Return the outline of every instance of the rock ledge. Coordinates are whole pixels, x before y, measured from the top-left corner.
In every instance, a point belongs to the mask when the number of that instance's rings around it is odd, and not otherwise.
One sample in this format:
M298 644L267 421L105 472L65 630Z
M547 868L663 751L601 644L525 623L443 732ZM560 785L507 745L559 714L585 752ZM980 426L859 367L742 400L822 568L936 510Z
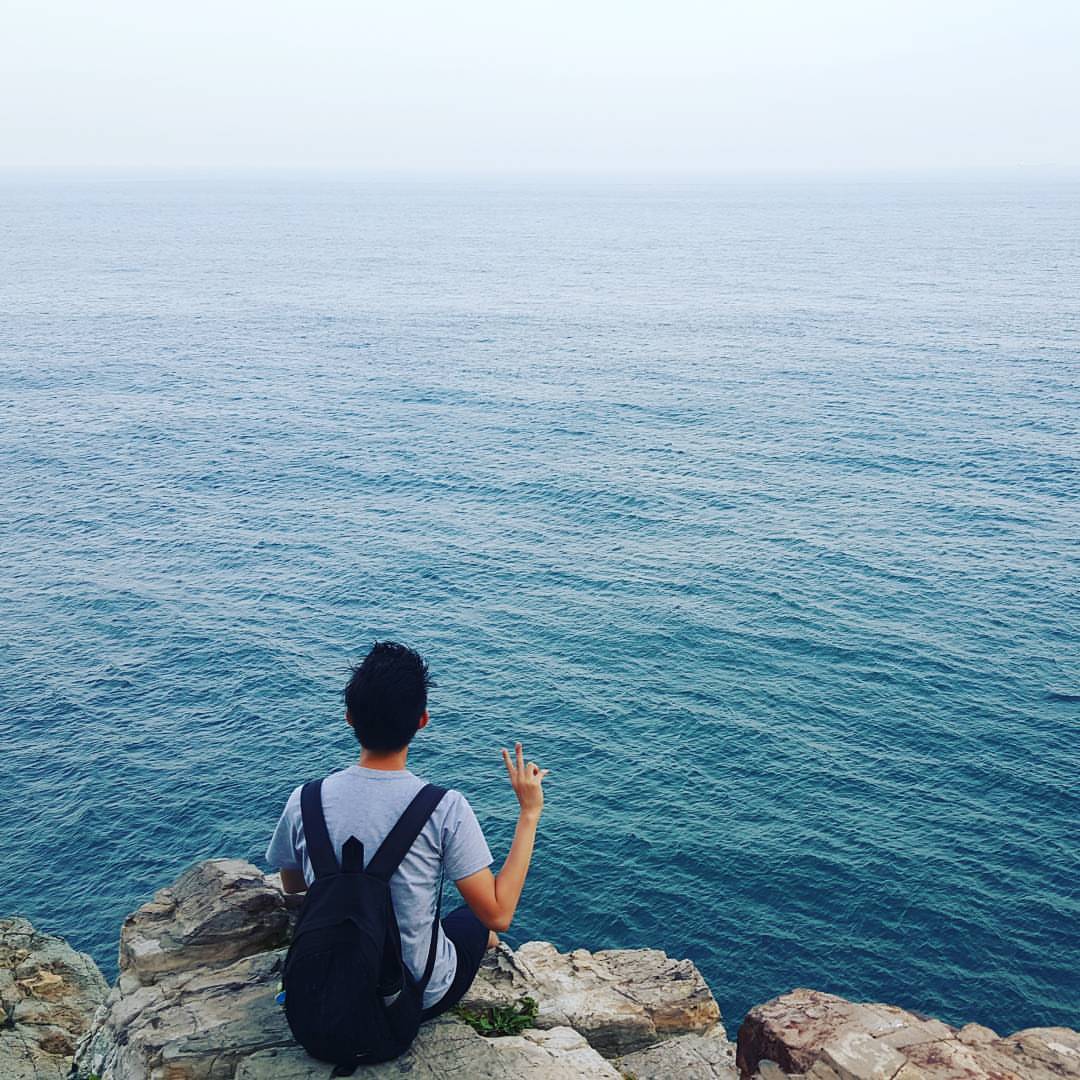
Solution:
M330 1066L312 1060L295 1044L275 998L298 898L284 896L277 880L238 860L214 860L196 865L126 919L120 936L120 976L74 1056L74 1076L104 1080L313 1080L330 1076ZM451 1015L425 1025L410 1051L399 1060L357 1072L365 1078L458 1076L465 1080L513 1080L524 1075L543 1080L651 1078L676 1075L703 1080L736 1080L733 1044L727 1040L713 995L692 962L671 959L658 950L616 950L562 954L546 942L531 942L514 951L504 946L488 957L464 1004L476 1007L514 1002L528 994L540 1004L535 1027L515 1037L485 1038Z
M959 1029L889 1004L854 1003L830 994L801 987L750 1010L738 1031L737 1064L743 1079L759 1074L766 1080L784 1080L785 1076L805 1076L809 1080L1047 1080L1080 1077L1080 1034L1068 1028L1031 1028L1004 1037L975 1023Z
M527 994L538 1002L537 1026L511 1038L485 1038L450 1014L424 1026L410 1051L397 1061L359 1070L356 1077L479 1080L676 1080L1080 1080L1080 1034L1068 1028L1031 1028L1006 1037L972 1023L959 1029L891 1005L853 1002L818 991L799 988L751 1009L739 1030L737 1046L728 1040L712 993L693 963L650 949L559 952L547 942L528 942L514 951L504 945L488 956L464 1004L476 1007L511 1004ZM91 960L21 919L0 920L0 1080L314 1080L331 1076L331 1067L313 1060L294 1044L275 996L299 898L283 895L278 880L239 860L213 860L196 865L125 920L120 939L120 978L110 991Z

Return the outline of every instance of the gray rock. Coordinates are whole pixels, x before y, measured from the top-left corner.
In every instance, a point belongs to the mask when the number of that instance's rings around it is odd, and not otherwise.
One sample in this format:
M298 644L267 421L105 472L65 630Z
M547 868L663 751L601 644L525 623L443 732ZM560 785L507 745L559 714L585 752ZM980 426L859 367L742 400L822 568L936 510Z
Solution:
M24 918L0 918L0 1076L5 1080L58 1080L67 1076L76 1043L90 1025L92 1018L108 992L107 984L91 958L74 950L61 938L39 932Z
M465 1080L519 1080L523 1075L538 1080L621 1080L619 1072L586 1043L582 1035L567 1028L525 1031L520 1037L483 1038L462 1022L444 1017L425 1025L409 1051L396 1061L365 1067L356 1075L364 1080L389 1080L406 1076L413 1080L443 1080L449 1076ZM330 1068L313 1061L296 1047L258 1052L244 1061L235 1074L237 1080L326 1080Z
M153 899L126 918L121 929L119 960L121 979L126 987L151 984L170 972L225 966L238 959L285 944L299 899L285 896L276 877L268 877L243 860L212 860L194 865L170 887L159 891Z
M99 1076L105 1080L211 1080L232 1077L241 1060L263 1049L294 1045L282 1011L275 1001L285 949L248 956L222 968L192 970L159 977L155 983L125 991L115 987L90 1032L78 1048L75 1060L77 1077Z
M675 1036L616 1059L615 1063L623 1076L637 1080L666 1080L677 1077L681 1080L737 1080L738 1076L734 1061L734 1045L727 1039L722 1026L718 1025L713 1031ZM774 1080L785 1080L782 1073Z

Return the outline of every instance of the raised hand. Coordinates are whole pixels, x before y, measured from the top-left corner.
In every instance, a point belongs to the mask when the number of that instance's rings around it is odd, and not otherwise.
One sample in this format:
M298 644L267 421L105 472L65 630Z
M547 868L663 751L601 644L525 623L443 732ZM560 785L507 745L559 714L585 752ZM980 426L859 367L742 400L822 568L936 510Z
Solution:
M504 747L501 751L510 782L517 797L522 813L539 816L544 804L542 782L551 770L539 768L533 761L525 762L522 743L516 741L514 759Z

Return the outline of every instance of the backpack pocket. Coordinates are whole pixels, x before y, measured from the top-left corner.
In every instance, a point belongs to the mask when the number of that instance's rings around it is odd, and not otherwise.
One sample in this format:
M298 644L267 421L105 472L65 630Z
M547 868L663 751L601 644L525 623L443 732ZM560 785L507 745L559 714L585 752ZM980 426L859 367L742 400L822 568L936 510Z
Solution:
M421 1022L422 1008L422 993L410 974L406 971L404 981L400 991L392 1001L383 1003L384 1020L388 1040L399 1049L392 1056L397 1056L409 1046L417 1034Z
M396 1052L396 1041L385 1018L385 1009L377 984L367 974L379 969L372 961L373 944L355 925L345 924L308 931L295 940L287 957L283 975L286 1017L293 1035L309 1054L318 1059L342 1065L384 1060Z

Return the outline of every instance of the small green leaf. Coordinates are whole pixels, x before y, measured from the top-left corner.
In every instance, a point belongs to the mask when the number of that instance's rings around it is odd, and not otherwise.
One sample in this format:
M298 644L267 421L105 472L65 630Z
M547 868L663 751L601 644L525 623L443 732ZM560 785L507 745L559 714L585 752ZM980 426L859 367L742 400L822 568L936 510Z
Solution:
M534 1024L538 1014L538 1003L530 997L523 997L511 1005L492 1006L478 1011L462 1006L455 1008L454 1013L481 1034L490 1037L517 1035Z

